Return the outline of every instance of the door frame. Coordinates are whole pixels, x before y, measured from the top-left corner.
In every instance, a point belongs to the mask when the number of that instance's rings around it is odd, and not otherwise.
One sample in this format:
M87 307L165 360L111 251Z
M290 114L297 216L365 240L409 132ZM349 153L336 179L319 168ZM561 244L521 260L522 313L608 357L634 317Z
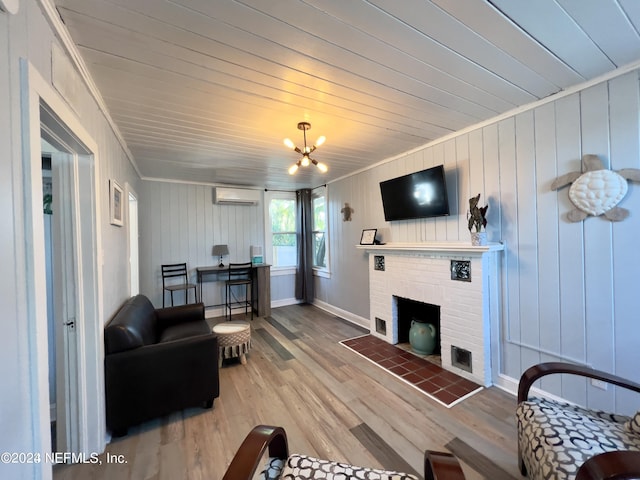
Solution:
M127 235L128 237L127 250L129 262L129 292L132 297L140 293L139 282L140 277L139 262L139 202L137 193L127 181L125 189L127 197Z
M34 441L42 453L51 451L48 375L47 294L44 246L44 224L42 203L41 152L41 104L45 103L64 129L88 151L91 155L77 155L75 167L83 178L94 178L88 187L91 197L87 203L85 195L77 210L82 216L83 226L75 232L79 241L78 267L78 311L77 348L79 374L77 380L77 443L77 453L103 452L108 439L105 426L104 382L104 369L102 274L103 254L101 236L101 209L103 194L99 177L99 160L97 144L84 128L76 115L62 98L44 79L33 65L23 57L20 61L22 130L22 148L24 175L24 209L26 285L30 372L29 384ZM51 478L52 466L44 462L39 465L41 478ZM77 182L73 193L76 203L81 193Z

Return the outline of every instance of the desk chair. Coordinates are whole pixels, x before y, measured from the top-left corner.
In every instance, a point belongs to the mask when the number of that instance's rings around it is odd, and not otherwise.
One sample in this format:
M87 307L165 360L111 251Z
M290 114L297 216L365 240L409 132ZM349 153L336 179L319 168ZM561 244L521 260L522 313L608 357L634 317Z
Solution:
M174 306L173 293L174 291L183 290L185 291L185 304L188 304L188 294L190 289L193 289L194 293L194 303L197 303L197 296L196 285L188 282L188 275L186 263L181 263L177 264L166 264L161 266L163 287L163 309L165 306L165 292L169 290L171 299L171 306ZM176 279L182 281L178 283L174 283Z
M253 271L251 261L244 263L229 263L228 268L228 278L225 282L226 292L226 309L229 315L229 320L231 320L232 310L245 307L245 317L249 309L251 312L251 319L253 319L253 286L252 275ZM234 287L242 287L244 288L244 297L240 299L236 297L234 292ZM236 288L235 293L238 289Z

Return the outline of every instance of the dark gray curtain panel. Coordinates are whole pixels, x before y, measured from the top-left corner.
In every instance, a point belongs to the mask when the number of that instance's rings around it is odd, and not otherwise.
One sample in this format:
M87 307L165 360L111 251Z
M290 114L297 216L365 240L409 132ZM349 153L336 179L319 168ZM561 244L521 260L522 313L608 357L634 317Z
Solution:
M314 296L313 267L313 214L310 188L296 191L297 207L297 223L296 227L297 235L298 262L295 285L295 293L296 299L301 300L305 303L312 303Z

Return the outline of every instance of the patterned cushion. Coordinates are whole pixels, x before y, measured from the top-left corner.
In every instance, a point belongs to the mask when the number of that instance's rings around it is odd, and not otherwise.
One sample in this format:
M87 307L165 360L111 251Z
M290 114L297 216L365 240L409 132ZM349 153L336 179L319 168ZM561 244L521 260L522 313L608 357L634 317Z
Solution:
M287 459L286 464L281 460L270 458L260 476L260 480L274 480L278 479L287 480L301 479L330 480L419 480L416 476L404 473L359 467L346 464L322 460L307 456L294 454Z
M519 446L530 480L574 479L578 468L589 458L600 453L617 450L640 450L640 436L630 432L624 425L629 421L629 417L600 411L587 409L574 405L543 399L534 398L519 404L516 412L517 420Z
M277 480L280 476L281 473L284 466L284 460L274 457L269 457L267 461L259 475L259 480Z
M631 432L636 434L640 434L640 411L639 411L635 413L633 417L632 417L625 423L625 427Z

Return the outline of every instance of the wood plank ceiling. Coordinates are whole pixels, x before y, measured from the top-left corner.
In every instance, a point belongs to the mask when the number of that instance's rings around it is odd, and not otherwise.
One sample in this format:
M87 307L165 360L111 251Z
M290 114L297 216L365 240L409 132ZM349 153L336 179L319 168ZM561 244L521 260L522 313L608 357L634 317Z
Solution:
M463 128L596 77L640 59L640 1L631 0L272 0L41 0L54 1L143 177L287 189L316 186L349 174ZM328 139L312 156L330 167L324 175L314 167L302 168L292 177L286 169L300 157L281 143L286 136L302 147L302 132L295 127L299 121L310 121L309 144L322 134Z

